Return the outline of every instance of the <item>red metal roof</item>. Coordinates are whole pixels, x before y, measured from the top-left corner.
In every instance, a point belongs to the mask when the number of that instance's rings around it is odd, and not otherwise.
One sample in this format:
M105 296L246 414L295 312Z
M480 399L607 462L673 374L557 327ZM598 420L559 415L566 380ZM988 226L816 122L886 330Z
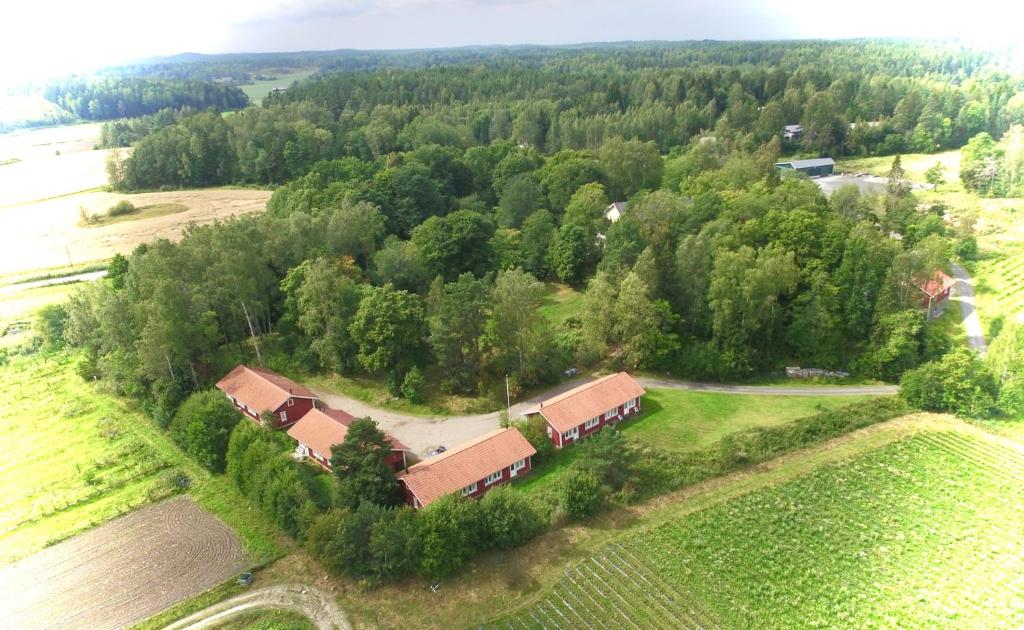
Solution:
M274 411L292 397L317 399L316 395L309 389L268 369L238 365L217 383L216 387L258 413L265 411Z
M490 475L536 453L529 441L515 428L496 429L476 439L458 446L440 455L420 462L398 476L420 502L424 506L445 495L460 491L473 483L481 481Z
M344 441L349 426L356 418L343 410L329 409L313 409L308 412L286 432L289 436L325 457L330 457L332 447ZM411 450L401 442L389 434L385 433L394 451L408 451Z
M538 411L556 431L565 432L631 400L642 396L647 392L627 372L618 372L584 384L541 403Z

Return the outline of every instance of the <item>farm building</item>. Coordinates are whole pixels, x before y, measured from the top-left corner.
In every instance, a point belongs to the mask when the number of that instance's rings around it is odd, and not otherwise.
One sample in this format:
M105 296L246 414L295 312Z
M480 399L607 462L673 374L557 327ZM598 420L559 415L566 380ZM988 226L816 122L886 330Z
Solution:
M408 503L418 509L446 495L460 492L462 496L474 498L482 495L492 488L528 473L531 469L531 458L537 451L515 427L495 430L437 456L414 465L398 475Z
M343 442L347 433L348 427L356 418L341 410L324 408L320 409L312 409L286 432L298 443L297 451L315 461L328 471L332 469L330 462L333 446ZM392 450L385 462L395 471L406 468L406 454L410 449L394 437L386 434L392 446Z
M628 207L628 202L622 201L618 202L614 202L607 206L605 213L606 219L612 223L616 223L621 217Z
M281 428L293 424L313 409L321 405L319 399L311 390L270 370L239 365L217 382L216 387L223 391L236 408L252 420L260 422L262 412L271 412L273 416L273 428Z
M955 283L955 280L940 270L937 270L927 281L919 280L914 280L914 286L921 291L921 306L927 309L927 315L931 319L933 308L945 302L950 296L951 290Z
M786 125L783 128L783 132L782 136L784 140L791 141L799 140L802 135L803 131L802 125L796 124Z
M818 177L832 174L835 166L834 160L829 157L824 158L819 158L775 163L775 169L782 171L786 171L790 170L803 173L811 177Z
M619 372L582 385L541 403L537 409L528 415L538 414L544 418L547 424L547 434L556 447L560 448L576 442L608 425L617 423L624 418L640 413L640 399L646 392L627 372Z

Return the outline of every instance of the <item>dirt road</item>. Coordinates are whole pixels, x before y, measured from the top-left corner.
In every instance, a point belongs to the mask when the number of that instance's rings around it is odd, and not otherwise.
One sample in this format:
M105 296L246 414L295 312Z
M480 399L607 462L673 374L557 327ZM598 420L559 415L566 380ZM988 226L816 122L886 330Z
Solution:
M987 353L987 345L975 304L972 279L964 268L957 264L951 263L951 268L957 280L953 290L959 303L967 336L969 347L983 356Z
M280 609L289 610L304 615L320 630L349 630L351 627L344 614L329 595L312 586L302 585L280 585L250 591L226 600L167 626L164 630L197 630L217 625L237 615L256 609Z
M315 393L331 407L343 409L357 417L370 416L385 430L401 440L421 459L439 445L450 447L477 437L500 426L500 412L460 416L417 416L375 407L336 392L314 389ZM806 386L747 386L700 383L663 378L642 377L637 379L645 388L676 389L750 395L819 396L894 395L899 387L889 385L812 387ZM586 382L588 378L579 378L562 384L538 395L512 405L511 417L516 420L525 412L536 407L539 402Z

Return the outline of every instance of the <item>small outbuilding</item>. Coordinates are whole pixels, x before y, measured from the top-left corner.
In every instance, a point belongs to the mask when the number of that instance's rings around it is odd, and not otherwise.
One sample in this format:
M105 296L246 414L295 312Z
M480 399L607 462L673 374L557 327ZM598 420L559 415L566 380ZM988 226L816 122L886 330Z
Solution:
M539 414L547 422L547 435L557 449L572 444L608 425L614 424L625 418L639 414L641 410L640 399L647 391L626 372L620 372L594 380L542 402L539 407L528 415Z
M949 299L952 287L955 285L956 280L940 270L936 270L927 280L914 280L914 286L921 291L921 306L926 308L928 319L932 317L934 308L942 305Z
M459 493L463 496L473 498L481 496L494 487L527 474L531 469L532 456L536 454L536 450L516 428L506 428L493 431L412 466L398 476L408 504L417 509L423 507L448 494Z
M621 217L628 207L628 202L624 201L617 201L619 202L614 202L607 206L605 214L607 220L612 223L616 223Z
M782 136L785 141L794 141L799 140L803 132L803 127L799 124L784 125Z
M298 442L297 452L312 459L328 471L333 470L330 462L333 446L343 443L348 431L348 427L356 418L344 411L328 408L311 410L289 429L287 434ZM406 453L411 450L401 442L392 436L385 434L391 445L391 451L385 462L393 470L400 470L406 467Z
M238 410L253 421L260 422L262 412L272 413L274 429L286 427L296 422L311 410L321 405L319 398L309 389L277 373L267 369L239 365L217 382L216 387L221 390Z
M775 169L782 171L794 171L802 173L810 177L817 177L831 175L834 170L835 163L833 159L829 157L809 159L775 163Z

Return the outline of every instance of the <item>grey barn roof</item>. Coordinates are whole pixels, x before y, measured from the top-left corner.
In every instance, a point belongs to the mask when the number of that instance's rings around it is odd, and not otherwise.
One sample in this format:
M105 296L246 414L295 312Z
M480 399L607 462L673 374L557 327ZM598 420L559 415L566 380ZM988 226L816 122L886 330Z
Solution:
M820 158L800 160L796 160L776 163L776 166L784 166L788 164L794 169L820 167L821 166L834 165L835 163L833 159L829 157L825 158Z

